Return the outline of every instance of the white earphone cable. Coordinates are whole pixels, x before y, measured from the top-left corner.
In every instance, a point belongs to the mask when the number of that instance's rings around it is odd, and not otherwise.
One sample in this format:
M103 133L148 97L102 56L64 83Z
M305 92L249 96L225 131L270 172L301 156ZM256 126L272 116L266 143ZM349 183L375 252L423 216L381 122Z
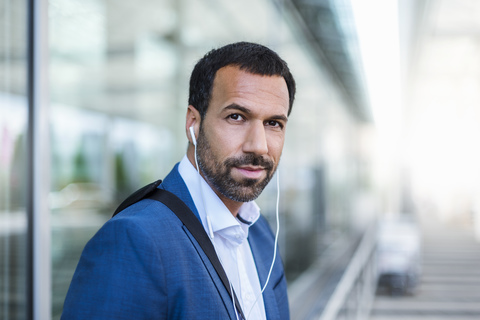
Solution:
M277 168L277 177L276 181L277 185L277 189L276 210L276 231L274 245L274 252L272 261L268 275L264 285L261 291L257 296L255 301L249 311L246 317L246 319L248 319L255 305L258 301L258 300L263 293L267 286L269 282L276 258L277 250L278 238L280 229L279 216L279 200L280 196L279 179L279 171Z
M264 285L261 291L257 296L255 300L246 317L248 319L251 312L266 288L269 282L270 278L274 265L276 259L277 251L278 238L280 229L279 216L279 200L280 196L279 177L279 171L277 168L277 177L276 182L277 188L276 211L276 224L277 224L275 237L274 244L274 251L272 261L268 275ZM192 139L194 143L195 150L194 154L195 162L197 169L203 207L205 211L207 225L209 233L212 243L217 251L215 246L214 235L207 209L205 205L204 194L201 182L202 178L200 174L198 162L197 157L197 146L196 139L194 134L193 127L190 127L190 131L192 135ZM232 299L234 311L237 318L239 320L238 313L236 308L234 299ZM231 282L229 281L230 290L233 298L233 288ZM221 265L223 264L220 258Z
M197 145L196 140L194 140L195 144L194 142L195 151L194 154L196 167L197 167L199 187L201 192L201 196L202 202L206 217L208 230L209 230L209 236L214 247L216 252L218 252L217 248L216 247L214 239L214 235L211 223L210 218L208 214L207 209L205 205L204 194L202 184L202 178L200 174L198 162L197 157ZM237 320L240 320L239 317L233 296L234 296L234 293L232 285L230 281L228 279L230 289L230 293L232 297L232 303L235 315ZM218 256L219 259L222 266L224 265L220 256ZM195 139L195 138L193 130L191 130L192 136L193 134L193 139Z
M198 162L197 157L197 147L196 140L194 144L195 149L194 156L198 174L199 187L201 192L201 196L203 207L205 212L207 225L209 234L209 236L213 243L214 235L211 223L210 217L206 208L204 198L204 194L202 184L201 182L202 178L200 174Z

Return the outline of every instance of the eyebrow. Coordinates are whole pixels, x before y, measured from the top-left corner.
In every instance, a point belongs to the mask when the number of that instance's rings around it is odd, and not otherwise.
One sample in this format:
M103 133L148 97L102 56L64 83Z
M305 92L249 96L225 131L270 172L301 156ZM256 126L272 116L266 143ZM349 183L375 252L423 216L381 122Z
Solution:
M232 104L225 107L224 110L237 110L242 112L246 114L250 114L252 113L251 110L245 107L241 106L237 104ZM272 120L281 120L285 122L289 121L288 120L288 118L286 116L282 115L275 115L269 118Z
M231 104L227 106L226 106L224 110L238 110L243 112L247 114L251 114L252 113L251 110L245 107L241 106L237 104Z

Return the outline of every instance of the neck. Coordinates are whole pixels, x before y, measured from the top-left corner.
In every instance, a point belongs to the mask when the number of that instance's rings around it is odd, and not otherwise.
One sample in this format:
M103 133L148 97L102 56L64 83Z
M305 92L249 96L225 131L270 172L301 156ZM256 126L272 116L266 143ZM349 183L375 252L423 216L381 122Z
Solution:
M240 209L240 208L243 204L243 202L238 202L230 199L224 196L215 190L213 189L214 191L217 195L229 210L234 217L236 217Z

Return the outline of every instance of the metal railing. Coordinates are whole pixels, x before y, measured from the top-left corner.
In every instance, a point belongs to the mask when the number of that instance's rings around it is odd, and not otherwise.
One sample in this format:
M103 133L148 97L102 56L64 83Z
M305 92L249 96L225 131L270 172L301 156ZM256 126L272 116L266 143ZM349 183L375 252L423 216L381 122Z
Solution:
M375 257L376 237L376 224L372 224L366 231L345 272L318 318L320 320L334 320L338 319L353 320L357 320L366 319L370 312L375 293L377 278Z

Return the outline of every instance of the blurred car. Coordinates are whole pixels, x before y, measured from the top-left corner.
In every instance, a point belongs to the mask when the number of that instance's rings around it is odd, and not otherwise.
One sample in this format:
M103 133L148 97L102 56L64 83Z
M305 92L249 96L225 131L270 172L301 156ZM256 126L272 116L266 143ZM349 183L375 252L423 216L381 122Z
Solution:
M377 259L378 285L379 289L385 289L391 294L401 295L413 292L418 283L421 272L421 234L418 225L413 217L406 215L399 215L381 220L379 224L377 237Z

